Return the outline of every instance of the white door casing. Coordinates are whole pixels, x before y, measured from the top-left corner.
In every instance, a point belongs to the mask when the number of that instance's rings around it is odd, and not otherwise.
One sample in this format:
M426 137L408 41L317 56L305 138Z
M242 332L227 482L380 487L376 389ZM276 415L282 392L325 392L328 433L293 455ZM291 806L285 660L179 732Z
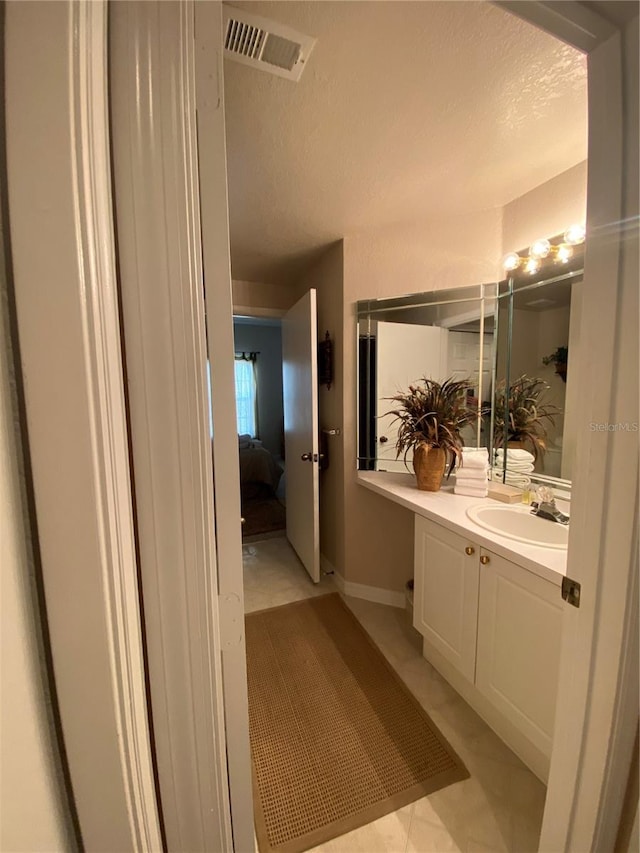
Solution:
M583 584L580 609L565 605L555 736L540 849L559 851L614 849L638 720L638 433L607 428L606 424L638 424L638 15L619 30L588 3L500 2L502 6L588 54L589 168L587 195L587 233L584 282L582 286L582 339L589 341L582 362L574 367L581 393L580 415L574 420L576 438L567 575ZM602 431L590 426L604 424Z
M317 324L316 291L311 288L287 313L282 321L283 385L285 440L286 513L287 537L313 581L317 583L320 579L319 534L319 443L317 357Z
M254 844L253 803L247 693L238 447L235 397L232 288L230 265L225 136L222 31L222 4L218 2L196 2L195 6L197 127L203 263L208 353L211 370L211 407L214 429L213 445L216 537L222 649L225 732L226 736L231 813L234 849L239 853L253 851Z
M158 777L167 848L172 851L232 850L233 845L230 816L221 658L222 605L219 600L208 392L206 374L207 348L200 238L196 109L194 6L192 2L120 2L111 5L111 75L114 184L119 243L119 261L142 589ZM215 15L220 4L208 4ZM208 37L216 46L216 31Z
M162 847L155 792L146 700L117 296L111 190L107 87L107 3L13 3L6 6L6 82L7 154L12 255L31 462L48 627L64 745L83 849L95 851L160 851Z

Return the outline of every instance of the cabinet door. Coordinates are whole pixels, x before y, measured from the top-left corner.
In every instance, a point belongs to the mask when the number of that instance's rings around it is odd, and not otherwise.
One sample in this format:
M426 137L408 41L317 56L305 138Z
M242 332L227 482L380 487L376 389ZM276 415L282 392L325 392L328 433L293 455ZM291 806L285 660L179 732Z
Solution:
M433 647L470 680L474 680L476 650L477 613L478 603L479 549L463 537L453 533L441 526L416 515L415 522L414 613L414 626Z
M480 584L476 676L476 686L491 703L547 755L551 754L556 703L563 609L559 587L498 556L483 550L481 555L489 561L480 566Z

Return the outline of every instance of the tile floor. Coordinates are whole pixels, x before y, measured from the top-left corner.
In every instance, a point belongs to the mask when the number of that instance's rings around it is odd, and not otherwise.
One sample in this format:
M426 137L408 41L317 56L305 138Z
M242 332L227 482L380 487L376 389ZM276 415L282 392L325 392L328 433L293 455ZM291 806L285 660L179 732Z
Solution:
M345 601L465 763L471 775L470 779L454 784L363 827L315 848L312 853L443 853L447 851L529 853L537 851L546 791L544 786L432 667L422 656L420 638L409 625L403 610L346 596ZM313 584L284 537L244 544L245 611L250 612L337 590L333 580L326 576L318 586Z

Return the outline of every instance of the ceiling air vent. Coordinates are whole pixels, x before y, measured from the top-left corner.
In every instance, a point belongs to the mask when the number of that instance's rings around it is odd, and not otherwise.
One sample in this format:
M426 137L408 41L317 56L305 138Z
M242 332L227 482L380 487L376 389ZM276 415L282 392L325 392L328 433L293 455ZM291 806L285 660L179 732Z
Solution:
M298 81L315 44L316 40L281 24L223 4L224 38L224 53L227 58L291 80Z

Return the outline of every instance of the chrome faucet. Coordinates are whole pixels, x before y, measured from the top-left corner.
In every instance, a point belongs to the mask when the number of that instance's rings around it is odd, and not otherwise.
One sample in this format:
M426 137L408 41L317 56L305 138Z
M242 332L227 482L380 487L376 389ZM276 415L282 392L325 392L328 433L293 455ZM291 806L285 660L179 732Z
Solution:
M547 520L565 525L569 525L569 516L559 510L556 505L552 490L548 487L540 486L535 494L538 500L532 503L531 513L539 517Z

